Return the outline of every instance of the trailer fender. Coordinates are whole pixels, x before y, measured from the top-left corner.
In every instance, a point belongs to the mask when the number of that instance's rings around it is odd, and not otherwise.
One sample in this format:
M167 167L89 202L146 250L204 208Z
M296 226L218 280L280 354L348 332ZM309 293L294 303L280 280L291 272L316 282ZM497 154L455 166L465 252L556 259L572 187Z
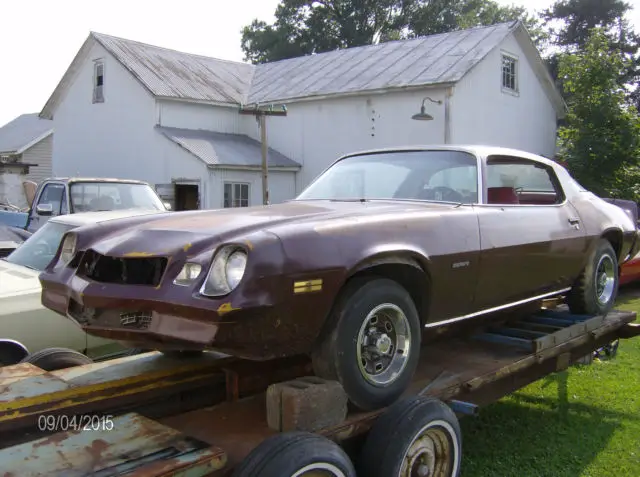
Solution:
M0 339L0 366L4 366L16 364L20 362L29 354L28 348L18 341L8 339Z

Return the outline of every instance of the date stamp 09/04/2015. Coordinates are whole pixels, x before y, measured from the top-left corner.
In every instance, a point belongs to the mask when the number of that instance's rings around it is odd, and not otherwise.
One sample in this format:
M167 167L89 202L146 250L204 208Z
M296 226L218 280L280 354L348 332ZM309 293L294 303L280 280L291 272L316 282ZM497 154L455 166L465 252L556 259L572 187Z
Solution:
M70 431L110 431L114 429L114 418L110 415L96 415L88 414L68 415L62 414L58 415L50 414L46 414L38 416L37 426L39 431L61 432Z

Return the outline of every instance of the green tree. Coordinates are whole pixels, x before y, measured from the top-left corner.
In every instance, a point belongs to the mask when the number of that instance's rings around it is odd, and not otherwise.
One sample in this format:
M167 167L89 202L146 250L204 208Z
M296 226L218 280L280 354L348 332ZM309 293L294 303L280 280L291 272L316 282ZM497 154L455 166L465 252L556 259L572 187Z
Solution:
M562 53L569 53L578 51L584 48L589 40L591 32L594 28L598 28L607 38L611 53L623 56L626 61L626 66L620 73L619 83L629 86L628 99L638 107L640 103L640 91L638 87L640 76L640 38L633 29L625 17L633 8L623 0L557 0L552 6L541 13L550 41L550 46L557 52L552 52L547 60L552 76L558 77L559 58ZM558 86L563 89L562 83L558 80Z
M625 101L626 92L619 82L620 76L628 66L622 56L610 54L611 47L605 31L601 29L594 29L587 39L582 51L562 55L559 64L559 73L568 94L568 114L564 126L559 129L561 158L566 162L574 177L588 189L599 195L621 197L640 200L637 189L640 161L640 120L636 109Z
M242 30L241 46L247 61L261 63L356 46L360 46L397 39L447 32L519 19L523 21L535 39L542 38L544 33L537 19L527 14L524 7L502 6L493 0L282 0L275 10L275 23L271 24L256 19Z

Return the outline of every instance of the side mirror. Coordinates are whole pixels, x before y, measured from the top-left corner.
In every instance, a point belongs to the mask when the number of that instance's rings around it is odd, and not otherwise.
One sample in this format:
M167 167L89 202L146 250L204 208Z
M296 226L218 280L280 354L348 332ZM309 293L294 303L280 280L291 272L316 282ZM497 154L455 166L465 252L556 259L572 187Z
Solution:
M172 207L170 203L168 202L163 202L163 206L164 205L166 210L169 211L173 210L172 209Z
M45 204L40 204L36 206L36 213L39 215L44 216L48 216L52 215L53 211L53 207L51 203L47 203Z

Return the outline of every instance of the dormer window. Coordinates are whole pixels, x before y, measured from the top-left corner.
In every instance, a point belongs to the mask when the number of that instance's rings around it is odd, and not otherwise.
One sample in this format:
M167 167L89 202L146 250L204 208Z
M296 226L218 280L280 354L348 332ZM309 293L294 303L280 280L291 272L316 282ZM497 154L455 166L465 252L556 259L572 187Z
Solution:
M99 60L94 62L94 73L93 96L93 103L100 103L104 102L104 65L103 61Z
M518 92L517 62L518 61L516 57L502 53L502 87L503 91L514 93Z

